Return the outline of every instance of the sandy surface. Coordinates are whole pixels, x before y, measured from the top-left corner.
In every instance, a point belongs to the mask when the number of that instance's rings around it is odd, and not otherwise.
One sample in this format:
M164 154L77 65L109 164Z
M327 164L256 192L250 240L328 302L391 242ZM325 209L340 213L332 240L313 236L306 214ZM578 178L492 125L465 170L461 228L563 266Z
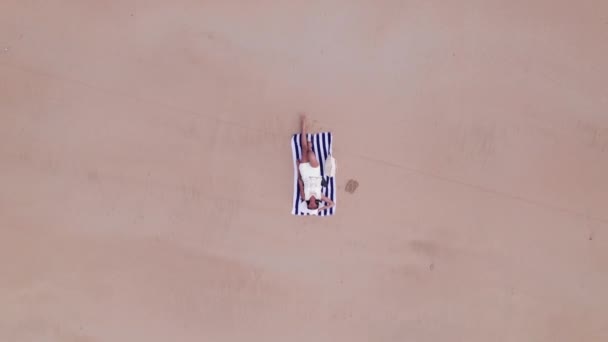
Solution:
M134 342L177 341L352 341L499 341L608 341L608 2L604 1L362 1L67 1L2 0L0 10L0 341ZM339 212L334 218L296 218L289 215L293 183L289 136L298 128L297 111L308 111L317 130L331 129L335 136L334 152L339 163ZM348 180L360 183L354 194L344 191Z

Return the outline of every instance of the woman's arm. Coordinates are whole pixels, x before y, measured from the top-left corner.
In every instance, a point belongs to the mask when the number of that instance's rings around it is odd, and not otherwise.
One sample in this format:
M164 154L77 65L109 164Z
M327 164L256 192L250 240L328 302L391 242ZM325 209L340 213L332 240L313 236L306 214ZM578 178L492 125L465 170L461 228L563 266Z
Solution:
M321 200L325 202L326 204L325 206L318 209L319 212L323 210L332 208L335 205L333 201L324 195L322 195Z
M300 176L298 179L299 188L300 192L300 197L303 202L305 199L304 189L303 182Z

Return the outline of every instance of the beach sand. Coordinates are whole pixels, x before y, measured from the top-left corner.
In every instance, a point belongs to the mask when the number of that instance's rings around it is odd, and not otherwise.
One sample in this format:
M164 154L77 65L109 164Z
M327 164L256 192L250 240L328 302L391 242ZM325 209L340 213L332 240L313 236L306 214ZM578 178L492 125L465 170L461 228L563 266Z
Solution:
M608 13L607 1L305 1L31 1L7 0L0 2L0 341L132 342L201 341L317 342L322 341L468 341L600 342L608 340ZM293 193L293 168L289 139L298 129L298 112L308 112L314 131L332 130L337 163L338 199L336 216L328 218L290 216Z

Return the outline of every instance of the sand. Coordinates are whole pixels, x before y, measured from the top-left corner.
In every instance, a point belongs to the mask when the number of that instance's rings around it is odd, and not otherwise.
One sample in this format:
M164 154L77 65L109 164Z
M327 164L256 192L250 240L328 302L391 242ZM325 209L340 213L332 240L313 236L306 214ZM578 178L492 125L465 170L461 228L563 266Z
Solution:
M467 341L599 342L608 340L608 7L607 1L282 1L37 1L7 0L0 2L0 341L134 342L177 341L350 341ZM298 218L290 215L293 178L289 138L298 128L298 113L307 111L315 129L334 132L339 185L337 216L329 218Z

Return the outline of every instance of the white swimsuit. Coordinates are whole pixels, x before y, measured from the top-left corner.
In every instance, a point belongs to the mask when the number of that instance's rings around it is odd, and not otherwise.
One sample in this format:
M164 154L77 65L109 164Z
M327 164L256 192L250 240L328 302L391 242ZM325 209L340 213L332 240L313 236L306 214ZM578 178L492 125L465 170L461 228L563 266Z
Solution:
M320 167L313 167L308 163L302 163L299 165L299 169L304 185L304 190L305 200L309 200L313 196L318 200L320 200L322 195L322 179Z

